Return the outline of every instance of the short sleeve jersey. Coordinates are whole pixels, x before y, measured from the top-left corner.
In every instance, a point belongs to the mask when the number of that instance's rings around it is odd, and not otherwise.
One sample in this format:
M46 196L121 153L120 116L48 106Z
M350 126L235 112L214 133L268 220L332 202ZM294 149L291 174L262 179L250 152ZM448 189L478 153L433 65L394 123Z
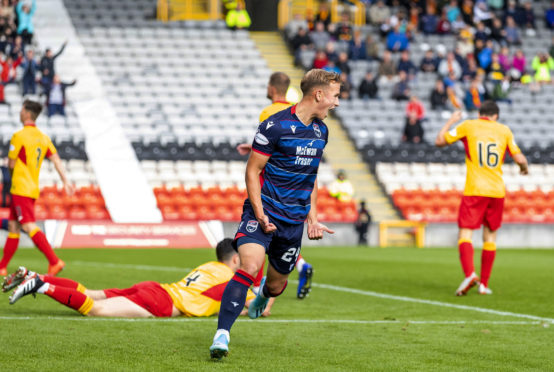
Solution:
M273 115L291 106L291 103L283 101L278 101L274 102L270 105L264 108L260 115L259 120L260 123L264 121Z
M220 262L211 261L196 268L184 278L178 282L169 284L160 284L166 290L170 296L176 308L180 310L185 316L194 317L210 316L219 312L223 292L228 282L234 275L233 271L226 265ZM250 291L248 291L247 300L253 299L256 296Z
M12 186L10 192L15 195L23 196L35 199L39 198L39 174L42 163L45 157L49 157L57 152L50 138L39 130L34 124L26 124L24 128L15 133L11 138L9 151L8 155L9 159L16 160L12 178Z
M328 141L328 127L320 120L315 120L308 125L304 125L295 114L296 110L296 105L272 115L260 124L252 145L252 150L270 157L260 177L262 203L265 212L274 218L292 224L299 224L304 222L310 210L311 195L317 176L318 168L323 155L323 151Z
M507 151L512 156L522 152L519 148L510 129L505 125L483 118L473 120L466 120L445 134L446 141L450 144L458 140L462 141L465 148L467 173L464 195L469 196L483 196L501 198L505 196L505 188L502 176L502 167Z

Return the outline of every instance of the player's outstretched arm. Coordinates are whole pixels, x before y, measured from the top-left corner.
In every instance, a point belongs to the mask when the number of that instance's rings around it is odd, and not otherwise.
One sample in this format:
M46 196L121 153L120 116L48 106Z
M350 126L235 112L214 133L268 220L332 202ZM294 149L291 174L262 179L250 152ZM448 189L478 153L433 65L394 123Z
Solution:
M325 231L326 232L334 235L334 231L330 229L322 223L318 222L317 215L317 197L318 183L316 178L316 182L314 184L314 188L311 195L311 207L307 219L308 226L307 230L308 234L308 238L311 240L318 240L322 238Z
M270 157L254 151L251 154L247 163L245 180L249 200L259 223L265 233L269 233L277 230L276 226L273 223L269 222L269 218L264 213L261 197L261 191L260 176L269 158Z
M456 123L462 118L462 114L461 111L455 111L451 116L450 118L441 129L438 134L436 138L435 145L438 147L443 147L448 145L448 142L447 142L445 137L446 133L450 130L451 126Z
M520 170L520 174L525 175L527 175L529 173L528 168L528 163L526 157L521 153L514 155L513 158L516 163L519 166Z
M74 187L68 181L64 167L58 154L56 153L52 155L48 158L52 161L56 170L59 175L60 179L61 179L65 190L68 195L72 195L74 191Z

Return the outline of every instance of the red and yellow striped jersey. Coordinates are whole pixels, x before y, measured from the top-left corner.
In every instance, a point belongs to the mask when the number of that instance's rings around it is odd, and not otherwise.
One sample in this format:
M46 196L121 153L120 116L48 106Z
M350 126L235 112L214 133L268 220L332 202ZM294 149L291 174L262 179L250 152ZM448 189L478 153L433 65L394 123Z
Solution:
M289 102L277 101L271 104L263 109L259 117L259 121L260 123L264 121L268 118L276 113L281 111L293 105Z
M13 169L11 192L12 194L37 199L39 195L39 174L42 163L45 157L49 157L57 152L50 138L39 130L34 124L26 123L22 129L18 131L12 136L8 156L11 160L16 160L14 170Z
M211 261L196 268L179 282L161 285L170 295L176 308L180 310L185 316L193 317L210 316L219 312L221 303L221 299L224 290L229 280L234 276L234 272L226 265L220 262ZM255 297L252 291L248 290L247 301Z
M502 176L502 167L506 153L509 152L512 156L521 152L515 141L511 130L505 125L483 118L472 120L466 120L445 134L448 145L460 139L464 144L466 155L466 165L467 171L465 188L463 194L467 196L483 196L501 198L505 196L505 188Z

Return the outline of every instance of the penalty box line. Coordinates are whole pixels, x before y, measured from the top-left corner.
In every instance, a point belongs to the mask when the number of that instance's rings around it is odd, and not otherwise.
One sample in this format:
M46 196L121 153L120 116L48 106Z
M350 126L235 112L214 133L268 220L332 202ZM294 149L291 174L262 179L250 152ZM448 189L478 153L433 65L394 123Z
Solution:
M312 283L313 287L348 293L397 301L416 303L448 308L485 313L501 316L506 316L524 319L528 319L543 322L554 323L554 318L541 317L533 315L510 312L479 307L451 303L389 294L376 292L320 283ZM140 270L181 272L185 274L193 269L166 266L144 265L125 264L82 261L73 261L69 263L84 266L111 268L119 269L119 268ZM297 280L288 280L292 284L298 284Z
M270 319L264 318L260 320L242 319L237 319L237 322L246 323L256 322L271 323L321 324L342 324L365 325L395 324L416 325L541 325L547 327L549 326L548 322L532 321L516 321L472 320L468 321L464 320L455 321L421 320L359 320L337 319ZM21 320L28 321L37 320L42 321L46 320L63 321L85 321L116 322L145 323L159 322L163 323L172 322L203 323L213 323L217 322L217 318L188 318L184 317L168 318L108 318L94 317L72 316L19 316L0 316L0 320Z

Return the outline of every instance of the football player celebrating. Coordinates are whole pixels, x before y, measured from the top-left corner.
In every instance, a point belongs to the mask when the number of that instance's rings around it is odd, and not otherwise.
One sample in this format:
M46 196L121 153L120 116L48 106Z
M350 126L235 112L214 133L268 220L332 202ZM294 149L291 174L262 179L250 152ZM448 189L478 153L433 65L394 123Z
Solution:
M496 252L496 234L501 225L505 193L505 186L502 177L502 167L506 152L509 152L523 175L528 174L528 162L516 144L511 130L505 125L498 123L499 109L495 101L485 101L479 111L480 118L473 120L466 120L451 130L449 129L462 118L459 111L455 112L439 132L435 142L438 147L449 145L459 140L464 144L466 155L466 181L458 216L459 235L458 245L461 263L465 278L456 291L456 295L460 296L464 295L474 286L479 284L479 294L493 294L488 285ZM472 243L472 234L474 229L478 229L483 224L483 247L481 261L481 276L480 281L474 270L474 251Z
M246 168L246 184L248 196L244 204L242 218L234 242L240 257L241 265L225 289L218 321L218 327L209 353L213 359L220 359L228 354L229 332L244 305L247 291L261 267L267 253L269 261L267 280L262 281L261 288L248 310L250 318L256 318L262 314L270 298L280 295L285 289L290 272L294 269L300 250L305 219L309 239L321 239L324 232L334 232L318 221L316 208L318 167L328 140L328 129L322 120L327 117L329 110L339 106L340 78L337 74L318 69L312 69L305 74L301 82L302 100L297 104L270 117L260 124L252 145L252 150Z

